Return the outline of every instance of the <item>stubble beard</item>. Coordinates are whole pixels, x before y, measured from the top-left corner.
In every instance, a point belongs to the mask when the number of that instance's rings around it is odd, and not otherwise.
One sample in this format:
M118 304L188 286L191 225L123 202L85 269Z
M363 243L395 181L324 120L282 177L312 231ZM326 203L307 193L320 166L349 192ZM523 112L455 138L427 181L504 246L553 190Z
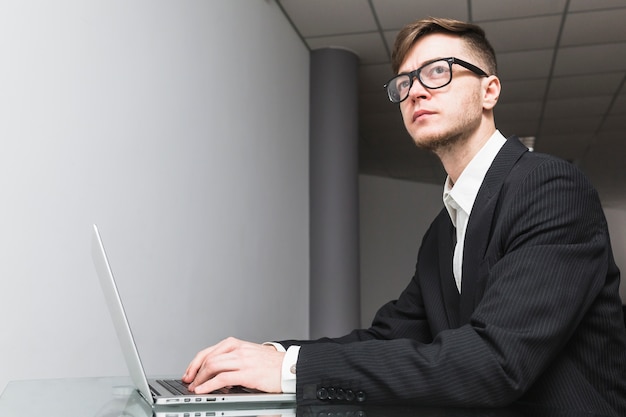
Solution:
M444 153L454 147L458 144L463 142L466 138L464 134L460 133L450 135L439 135L427 137L420 140L414 140L415 145L422 149L430 151L438 155L443 152Z
M432 152L441 158L443 155L448 154L459 148L470 139L475 132L480 128L482 113L470 113L466 112L457 118L456 123L443 131L426 133L421 136L419 130L415 131L415 136L412 135L414 142L418 147ZM463 108L470 109L476 108L475 100L470 99Z
M480 119L467 117L452 129L445 132L428 134L424 136L414 138L414 143L420 148L432 152L440 158L447 154L453 153L457 149L461 148L469 139L480 126Z

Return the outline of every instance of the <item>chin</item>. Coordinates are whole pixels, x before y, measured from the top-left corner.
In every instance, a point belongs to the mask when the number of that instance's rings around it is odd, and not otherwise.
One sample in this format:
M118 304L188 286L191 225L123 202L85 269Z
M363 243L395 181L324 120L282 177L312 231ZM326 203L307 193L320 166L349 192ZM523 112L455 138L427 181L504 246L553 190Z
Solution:
M414 142L417 147L436 153L439 151L446 149L457 143L461 140L461 135L455 135L451 136L442 134L436 135L434 134L429 136L421 135L416 138L414 136Z
M441 142L446 140L436 135L424 135L423 133L419 135L413 136L413 140L416 146L422 149L431 150L439 148L441 146Z

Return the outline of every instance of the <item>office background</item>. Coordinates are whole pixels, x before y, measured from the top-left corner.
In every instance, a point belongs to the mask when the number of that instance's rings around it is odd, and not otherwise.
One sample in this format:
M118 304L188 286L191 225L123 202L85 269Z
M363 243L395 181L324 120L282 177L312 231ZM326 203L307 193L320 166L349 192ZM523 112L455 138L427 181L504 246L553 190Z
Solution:
M180 374L195 351L228 335L259 341L291 337L306 338L309 330L309 51L274 0L150 1L15 0L0 4L0 137L0 185L3 207L0 223L0 308L1 320L0 391L9 380L125 374L125 368L90 259L91 223L98 222L148 374ZM363 175L359 177L360 210L361 320L365 325L382 302L396 296L410 278L422 233L440 206L441 186ZM626 211L618 206L607 208L618 263L625 269Z
M0 284L0 390L12 379L125 374L125 368L90 257L91 223L98 223L148 373L179 375L197 350L230 334L258 341L270 337L308 336L308 52L273 1L125 1L3 1L0 5L0 143L0 192L2 196Z

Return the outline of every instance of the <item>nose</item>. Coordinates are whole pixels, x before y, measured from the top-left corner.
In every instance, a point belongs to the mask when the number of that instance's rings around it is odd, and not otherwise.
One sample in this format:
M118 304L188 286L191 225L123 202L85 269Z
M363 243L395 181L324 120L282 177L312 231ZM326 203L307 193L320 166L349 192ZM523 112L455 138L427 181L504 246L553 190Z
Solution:
M416 74L412 79L412 84L409 91L409 98L413 99L420 98L426 98L430 96L430 92L427 88L423 86Z

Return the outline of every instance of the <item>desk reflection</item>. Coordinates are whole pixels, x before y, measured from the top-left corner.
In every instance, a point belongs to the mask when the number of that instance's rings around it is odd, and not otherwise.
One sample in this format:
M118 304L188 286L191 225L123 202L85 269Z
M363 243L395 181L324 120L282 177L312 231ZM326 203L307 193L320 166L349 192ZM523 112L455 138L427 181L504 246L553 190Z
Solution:
M244 404L203 404L202 406L194 405L157 406L153 409L135 390L125 401L124 398L113 399L103 407L95 417L145 417L149 416L156 417L296 417L296 409L294 405L270 405L252 404L248 405Z
M450 408L407 406L370 406L366 407L350 406L303 406L297 407L297 417L304 417L604 417L600 415L581 412L576 412L525 405L516 405L511 407L486 409L470 408Z
M142 398L136 390L128 395L114 395L93 417L275 417L296 417L296 405L282 404L275 404L271 405L263 404L218 404L157 406L153 408Z
M202 406L182 405L153 408L144 400L134 388L129 378L84 378L10 382L0 397L0 417L36 416L41 417L229 417L254 417L259 416L296 417L605 417L599 415L519 405L501 409L443 408L408 406L372 406L342 405L306 406L294 404L258 404L254 405L230 404L206 404Z

